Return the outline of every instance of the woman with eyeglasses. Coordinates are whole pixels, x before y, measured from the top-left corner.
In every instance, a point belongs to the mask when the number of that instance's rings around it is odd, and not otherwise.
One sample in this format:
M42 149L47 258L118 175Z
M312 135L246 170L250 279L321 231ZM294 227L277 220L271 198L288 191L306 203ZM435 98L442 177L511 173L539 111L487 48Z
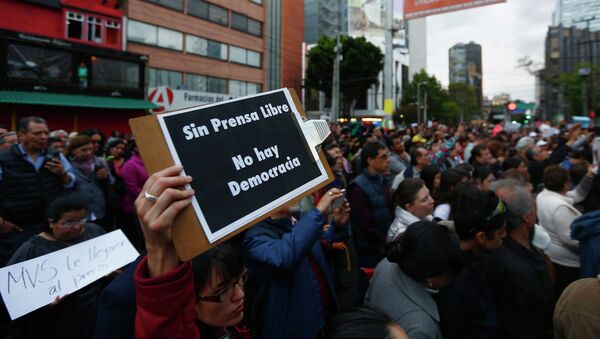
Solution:
M241 249L237 246L231 240L207 251L189 262L180 262L171 237L171 226L176 215L191 202L194 191L176 189L191 182L191 177L178 175L182 170L182 166L173 166L156 173L146 180L142 192L134 202L144 234L147 251L147 255L139 264L134 274L136 293L136 309L135 332L136 338L161 338L244 339L250 337L247 329L238 326L244 315L244 293L243 289L247 274L243 264Z
M92 338L95 330L97 302L104 283L99 280L70 295L60 296L53 303L16 320L11 323L11 338ZM11 265L51 253L88 240L104 234L104 230L99 226L88 222L86 209L87 203L82 195L76 193L60 197L51 202L46 212L48 222L43 231L32 237L19 248L10 259L7 265Z

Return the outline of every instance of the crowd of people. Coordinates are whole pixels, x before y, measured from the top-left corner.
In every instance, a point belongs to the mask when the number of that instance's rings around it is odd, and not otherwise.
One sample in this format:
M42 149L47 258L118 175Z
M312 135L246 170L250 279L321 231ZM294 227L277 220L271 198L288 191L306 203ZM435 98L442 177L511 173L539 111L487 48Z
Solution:
M182 168L176 165L148 175L133 139L115 132L108 139L96 128L77 133L50 130L47 122L37 117L21 118L14 133L0 128L0 255L3 267L53 252L120 228L141 253L135 262L74 293L59 297L51 304L11 322L5 313L0 331L7 338L459 338L600 338L600 178L597 171L600 154L600 129L542 123L537 127L506 131L482 122L447 126L437 123L387 130L375 125L330 125L332 133L321 147L334 175L333 182L309 196L284 207L250 229L186 262L179 261L169 228L180 211L190 205L195 191L180 189L195 178L180 175Z

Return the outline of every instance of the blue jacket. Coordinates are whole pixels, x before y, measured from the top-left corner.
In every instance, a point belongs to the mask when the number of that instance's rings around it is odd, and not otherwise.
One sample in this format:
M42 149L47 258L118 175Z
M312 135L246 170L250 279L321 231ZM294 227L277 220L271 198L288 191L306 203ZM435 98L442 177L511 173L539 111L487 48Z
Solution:
M347 227L332 225L324 235L321 229L324 223L323 215L315 207L293 226L290 218L280 219L267 219L246 232L244 239L245 256L250 277L246 286L247 296L253 298L246 303L251 307L248 313L252 317L250 325L255 338L315 338L324 324L324 316L320 286L309 261L309 253L313 256L321 271L327 286L330 303L330 310L335 310L335 300L332 277L332 268L324 253L320 239L331 241L341 240L347 236Z
M575 219L571 225L571 238L579 241L581 269L581 278L592 277L596 277L600 272L600 210L596 210L585 214Z

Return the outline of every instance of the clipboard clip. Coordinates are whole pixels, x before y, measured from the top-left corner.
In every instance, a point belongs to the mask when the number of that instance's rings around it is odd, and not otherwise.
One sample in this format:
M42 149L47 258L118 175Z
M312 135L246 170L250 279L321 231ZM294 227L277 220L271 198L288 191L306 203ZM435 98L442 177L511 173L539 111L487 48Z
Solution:
M303 118L303 121L300 127L303 133L306 137L306 139L309 148L315 160L319 159L318 153L321 151L321 145L327 138L331 133L327 120L307 120Z

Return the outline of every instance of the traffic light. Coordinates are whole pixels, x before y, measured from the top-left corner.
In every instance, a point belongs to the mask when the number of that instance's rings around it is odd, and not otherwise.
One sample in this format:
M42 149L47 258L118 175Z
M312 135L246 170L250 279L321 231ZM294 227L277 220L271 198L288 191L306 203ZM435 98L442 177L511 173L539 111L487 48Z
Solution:
M514 102L508 102L506 105L507 110L509 111L513 111L517 109L517 104Z

